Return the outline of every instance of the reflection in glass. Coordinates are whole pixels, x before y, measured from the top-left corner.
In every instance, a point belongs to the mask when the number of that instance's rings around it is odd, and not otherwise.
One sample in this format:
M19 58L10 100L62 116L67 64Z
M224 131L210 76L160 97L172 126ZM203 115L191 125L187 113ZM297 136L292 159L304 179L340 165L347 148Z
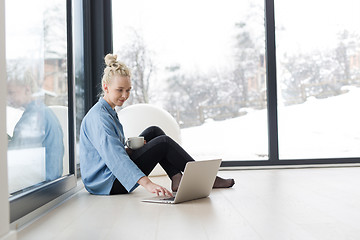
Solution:
M8 103L7 110L8 154L9 190L12 195L31 187L36 186L44 182L54 180L68 173L67 138L67 102L66 31L66 14L65 1L58 0L54 1L42 1L38 0L32 1L18 0L16 1L6 1L6 51ZM65 120L55 113L59 107L65 110ZM19 24L18 19L19 14L26 20Z
M128 103L149 103L158 105L167 110L177 121L181 127L182 145L189 153L197 159L220 157L226 160L267 160L267 130L265 60L264 1L244 1L232 0L225 3L218 1L189 1L169 2L164 0L146 1L125 1L113 0L113 5L114 53L132 69L133 91ZM119 15L119 9L133 9L130 11L122 11Z
M53 180L61 176L63 171L63 164L62 160L64 155L63 134L59 121L53 112L44 104L42 100L33 96L34 92L31 90L33 86L31 76L28 76L21 80L19 79L20 75L15 76L16 78L12 79L10 71L8 74L8 82L7 82L9 106L20 109L25 109L21 117L14 127L13 133L9 140L8 146L10 150L27 148L28 149L44 148L45 154L42 153L41 160L45 165L45 172L44 180L47 181ZM31 150L27 153L32 154ZM24 158L28 158L25 154Z
M319 0L315 1L306 0L301 1L275 0L276 23L277 61L279 132L279 155L281 159L331 158L360 157L360 130L359 126L360 118L359 104L360 98L360 18L358 12L360 2L354 0L332 1Z

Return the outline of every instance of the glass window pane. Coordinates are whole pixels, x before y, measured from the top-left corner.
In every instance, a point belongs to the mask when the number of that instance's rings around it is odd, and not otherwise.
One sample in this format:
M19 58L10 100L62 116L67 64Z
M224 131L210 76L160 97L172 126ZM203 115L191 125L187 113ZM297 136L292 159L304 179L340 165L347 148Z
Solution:
M129 103L151 103L166 109L177 121L181 127L182 145L196 159L220 157L226 160L267 160L267 145L266 81L265 74L264 1L226 1L226 5L220 1L192 1L188 0L179 2L161 0L149 1L127 1L113 0L113 17L114 53L132 69L133 93Z
M58 178L69 173L68 134L68 120L67 116L68 96L67 65L66 7L66 1L58 0L45 1L37 0L32 1L20 0L6 1L6 54L8 99L7 112L8 156L9 187L10 193L14 195L27 189Z
M360 2L355 0L333 1L318 0L314 1L275 0L276 25L278 89L279 137L279 154L281 159L327 158L360 157L360 129L359 125L360 119L359 104L360 100L360 17L358 13Z

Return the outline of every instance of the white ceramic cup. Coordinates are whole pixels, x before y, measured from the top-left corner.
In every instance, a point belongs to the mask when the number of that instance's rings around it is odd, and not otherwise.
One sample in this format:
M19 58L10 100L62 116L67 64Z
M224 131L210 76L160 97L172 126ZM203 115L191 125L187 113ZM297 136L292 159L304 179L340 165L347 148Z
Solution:
M126 146L133 150L136 150L142 147L143 147L144 143L144 137L130 137L126 142Z

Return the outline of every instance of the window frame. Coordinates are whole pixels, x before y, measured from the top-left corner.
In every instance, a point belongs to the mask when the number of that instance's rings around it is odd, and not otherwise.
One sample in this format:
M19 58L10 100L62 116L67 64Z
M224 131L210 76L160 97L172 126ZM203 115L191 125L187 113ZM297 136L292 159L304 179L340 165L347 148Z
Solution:
M268 125L268 152L269 160L230 161L223 161L221 165L223 167L259 166L264 166L307 165L341 164L349 164L360 163L360 157L356 158L320 158L298 159L279 159L278 123L277 100L277 76L276 72L277 68L276 63L276 48L275 27L274 0L265 0L265 25L266 57L267 95L267 111L268 117L267 121Z
M360 158L334 158L312 159L279 159L277 97L276 55L275 40L275 29L274 0L264 0L265 23L266 56L267 96L268 152L269 160L252 160L244 161L240 160L230 161L223 161L220 167L265 166L294 165L352 164L353 163L360 163ZM112 43L111 0L98 1L86 0L74 0L82 2L82 9L75 9L77 14L83 14L83 35L84 65L85 97L85 113L89 110L97 100L100 87L100 81L102 73L103 59L105 54L112 51ZM75 110L75 81L73 71L73 48L72 19L73 1L71 0L66 0L67 22L68 82L69 114L68 112L69 126L69 143L69 174L39 187L10 198L10 222L13 222L40 207L55 199L76 186L77 178L77 174L75 170L75 124L76 119Z
M279 147L278 124L277 99L276 51L275 25L274 2L276 0L265 0L265 32L266 50L265 48L266 58L267 96L267 111L268 117L267 121L268 125L268 151L269 160L230 161L223 161L221 167L264 166L307 165L341 164L349 164L360 163L360 158L320 158L298 159L279 159Z
M264 0L265 34L266 74L266 83L267 105L268 147L268 160L240 160L236 159L223 161L220 167L227 167L270 166L293 165L293 166L300 165L313 165L336 164L349 164L360 163L360 157L346 158L318 158L296 159L279 159L279 146L278 123L278 114L277 91L277 76L276 53L275 21L274 0ZM106 32L105 30L105 35L109 36Z

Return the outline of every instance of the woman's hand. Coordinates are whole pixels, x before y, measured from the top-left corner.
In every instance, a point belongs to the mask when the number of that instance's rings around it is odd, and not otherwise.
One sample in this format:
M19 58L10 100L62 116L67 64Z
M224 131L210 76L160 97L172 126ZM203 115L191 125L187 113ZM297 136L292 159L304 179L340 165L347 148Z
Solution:
M127 147L125 147L125 149L128 155L130 156L132 154L133 150Z
M148 191L152 193L156 193L158 197L159 196L173 196L171 192L165 188L159 185L152 182L149 178L145 176L140 179L139 179L138 183L142 186Z

